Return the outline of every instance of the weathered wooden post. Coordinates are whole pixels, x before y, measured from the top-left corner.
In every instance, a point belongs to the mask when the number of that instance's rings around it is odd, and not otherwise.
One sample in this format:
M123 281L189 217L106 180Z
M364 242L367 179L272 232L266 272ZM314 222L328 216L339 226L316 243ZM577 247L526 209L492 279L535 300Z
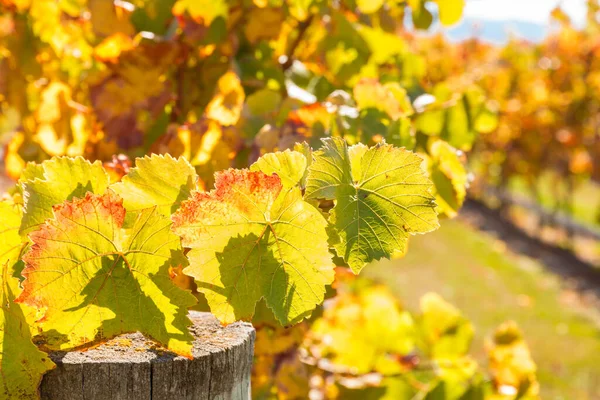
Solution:
M190 360L162 350L138 333L122 335L96 348L85 351L61 352L49 354L57 365L56 369L46 374L41 385L41 398L45 400L211 400L250 400L250 380L255 332L249 323L235 323L223 328L210 313L191 312L190 317L194 323L190 330L195 337L193 354L195 359Z

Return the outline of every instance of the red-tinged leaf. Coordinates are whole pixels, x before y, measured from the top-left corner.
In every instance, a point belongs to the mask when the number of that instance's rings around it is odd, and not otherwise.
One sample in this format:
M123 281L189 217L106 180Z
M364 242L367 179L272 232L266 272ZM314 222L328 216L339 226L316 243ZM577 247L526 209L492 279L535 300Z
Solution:
M229 323L239 319L248 319L252 317L257 302L263 297L282 325L293 324L310 315L315 306L323 301L326 285L333 281L333 266L327 244L326 221L318 210L303 200L299 187L284 190L280 178L274 174L270 176L260 172L230 169L216 175L215 190L208 193L195 192L190 200L185 202L173 217L173 230L182 237L183 245L192 249L188 254L192 264L184 271L196 279L199 290L205 294L212 311L222 322Z
M63 203L54 207L54 218L50 219L38 230L30 234L32 245L25 257L23 292L17 301L46 310L42 321L44 344L50 349L68 349L107 340L121 333L139 331L161 343L174 352L187 356L191 354L191 336L188 331L187 308L196 303L190 293L176 287L169 278L169 267L187 264L178 238L170 232L170 221L154 208L142 210L130 231L122 228L126 213L120 198L111 192L101 196L89 193L83 198Z

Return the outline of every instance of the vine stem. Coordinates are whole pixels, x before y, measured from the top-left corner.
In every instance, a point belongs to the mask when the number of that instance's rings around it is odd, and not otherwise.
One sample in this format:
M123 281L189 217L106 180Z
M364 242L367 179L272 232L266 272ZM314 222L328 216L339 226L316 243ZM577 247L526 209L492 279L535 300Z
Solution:
M304 21L299 22L298 29L298 34L292 43L287 55L287 59L285 61L282 65L282 68L284 72L286 71L293 65L294 57L293 58L296 49L302 40L308 28L312 22L314 14L310 14Z
M184 84L186 64L185 61L188 58L190 51L189 45L184 42L182 35L179 35L177 39L178 44L180 47L179 54L177 55L178 63L176 67L174 83L175 87L175 103L170 115L170 123L178 123L183 114L183 110L184 106L183 102L184 90Z

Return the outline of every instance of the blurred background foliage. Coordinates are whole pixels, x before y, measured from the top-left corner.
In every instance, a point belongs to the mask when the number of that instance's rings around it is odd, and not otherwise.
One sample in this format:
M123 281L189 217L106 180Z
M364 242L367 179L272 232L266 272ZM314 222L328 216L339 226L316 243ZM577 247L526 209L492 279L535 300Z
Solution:
M439 214L452 218L456 216L468 194L524 222L532 218L506 200L516 197L531 199L550 216L566 215L593 233L600 223L600 156L599 114L600 102L600 29L597 0L589 0L586 26L575 26L559 7L552 12L552 33L538 44L514 38L500 47L475 38L454 44L442 34L423 34L430 26L451 26L460 20L466 0L59 0L0 0L0 141L5 175L17 181L27 162L39 162L61 154L103 161L116 182L127 172L134 157L149 153L184 156L195 166L206 188L212 187L214 172L231 167L246 167L267 152L287 149L302 141L319 148L321 137L342 136L350 143L373 144L384 141L422 154L435 187ZM258 330L253 386L255 398L368 399L535 399L540 393L535 364L519 328L512 322L501 323L524 306L506 305L503 310L486 309L483 318L488 339L476 339L474 326L461 311L438 295L416 289L432 287L476 314L482 310L455 294L462 289L478 298L494 291L477 281L438 280L445 267L459 271L467 265L486 275L486 263L499 273L518 280L519 264L492 251L481 262L480 246L494 247L492 240L475 243L479 234L450 220L433 241L416 242L407 259L390 261L395 267L418 265L425 271L409 282L395 282L402 269L373 267L372 278L389 286L350 276L342 267L324 307L308 321L291 328L279 328L258 311L254 323ZM561 370L553 380L547 366L541 366L540 378L555 398L597 398L600 375L584 379ZM592 263L600 259L600 246L586 238L583 247L572 229L557 232L552 218L543 217L528 225L533 233L560 246L577 248ZM574 371L588 368L591 358L553 354ZM565 306L541 300L546 288L531 287L525 296L548 308ZM584 342L598 333L579 319L572 324ZM398 293L421 299L408 311L394 295ZM560 309L549 327L577 317ZM525 291L509 283L501 292L517 296ZM578 397L560 385L573 377ZM533 342L546 339L542 330L533 334ZM473 337L478 348L469 353ZM445 255L432 262L432 254Z

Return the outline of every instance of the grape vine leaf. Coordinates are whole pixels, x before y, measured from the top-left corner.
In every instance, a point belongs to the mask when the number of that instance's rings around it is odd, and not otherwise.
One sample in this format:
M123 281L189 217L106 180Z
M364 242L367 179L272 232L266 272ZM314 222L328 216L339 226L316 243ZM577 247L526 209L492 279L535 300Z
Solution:
M88 10L91 15L90 20L94 34L98 37L107 37L113 34L122 34L130 36L135 35L136 31L130 20L130 13L125 11L122 7L118 7L113 3L102 0L87 0L87 6Z
M408 3L410 5L413 25L418 29L425 30L429 28L433 22L433 16L431 12L427 9L425 0L409 0Z
M169 25L169 21L172 15L171 12L176 0L147 0L138 5L131 14L130 19L131 23L134 25L138 32L145 31L149 31L159 35L165 35ZM107 24L109 22L106 21L103 23Z
M238 76L233 71L229 71L219 78L215 95L206 108L206 117L217 121L224 126L234 125L239 121L245 97L245 93Z
M467 172L456 150L446 142L440 140L435 142L431 145L428 160L428 167L431 177L436 189L436 202L438 206L438 212L452 218L456 216L466 197L466 188L468 180Z
M109 186L109 178L100 161L93 162L93 164L81 157L72 158L66 157L55 157L39 165L26 168L24 175L20 182L23 191L24 203L24 213L20 229L21 235L25 235L40 226L47 219L52 217L52 207L75 197L83 197L88 191L97 194L103 194Z
M538 398L539 392L539 384L536 377L537 366L531 356L529 348L523 337L523 335L515 321L507 321L502 324L496 329L491 338L487 338L485 342L485 346L489 361L489 368L495 388L506 387L514 388L515 393L525 399L531 398L533 399Z
M16 301L47 310L41 321L45 345L50 349L68 349L106 340L122 333L138 331L152 338L178 354L191 356L191 336L187 329L190 322L187 317L187 308L195 304L195 298L188 292L178 288L171 282L168 271L170 266L187 265L179 240L170 230L171 221L167 217L160 215L156 207L142 211L130 231L122 228L125 216L125 210L119 197L110 191L104 195L86 194L85 198L77 198L54 207L54 217L29 235L33 244L23 258L25 262L23 292Z
M305 142L298 143L297 141L294 146L294 151L303 154L306 160L306 167L303 175L300 181L300 185L303 190L305 189L308 176L309 169L313 161L313 151L309 144Z
M326 354L328 360L338 368L351 371L355 374L364 374L376 371L382 373L397 373L402 367L396 361L392 361L390 355L403 356L414 352L416 335L415 324L410 314L400 308L399 304L385 286L373 285L351 293L341 292L331 299L328 308L324 310L323 315L314 322L307 336L306 347L309 351L315 351L319 354Z
M210 0L212 1L204 0L197 1L187 0L177 0L173 7L172 11L175 16L182 16L187 12L195 21L202 24L207 27L217 18L222 18L226 19L228 15L228 6L226 1L222 0Z
M7 264L12 265L18 260L23 244L19 232L19 228L21 221L21 213L16 206L11 204L7 201L0 201L0 266Z
M447 302L436 293L426 293L420 300L420 309L422 314L419 321L419 329L426 348L428 348L432 358L437 359L447 359L465 356L468 352L474 333L474 329L472 325L455 306Z
M248 41L253 45L255 45L262 40L273 40L277 39L281 31L281 27L285 17L282 9L273 7L265 7L263 8L254 8L249 11L246 24L244 28L244 34Z
M381 111L388 115L392 120L396 120L403 116L409 115L413 113L413 109L405 90L401 86L396 83L390 83L382 84L378 81L374 79L365 79L359 81L355 86L353 90L353 95L359 110L367 110L373 108Z
M28 180L33 180L37 178L43 179L44 175L44 163L39 163L29 162L24 165L24 167L18 177L20 184Z
M361 25L359 31L361 35L368 44L372 53L369 62L378 65L396 61L396 57L400 57L407 53L408 49L408 45L401 36L377 28Z
M331 28L323 39L319 44L319 51L324 61L327 68L327 73L338 82L345 82L356 76L372 54L368 44L357 30L357 26L351 22L346 14L339 12L331 13Z
M311 15L310 10L316 0L289 0L285 3L287 3L288 11L293 18L299 21L304 21Z
M304 176L307 166L307 160L304 154L297 151L292 151L288 149L283 152L268 153L259 158L250 168L251 171L260 171L268 175L275 173L278 175L284 188L291 188L300 184Z
M152 146L151 151L161 154L169 153L174 157L184 156L195 168L203 184L212 185L214 181L214 172L231 167L232 161L230 157L235 151L237 144L233 142L231 136L227 134L219 122L208 119L202 119L194 124L187 124L179 126L174 125Z
M0 288L0 295L2 312L0 318L0 362L1 366L0 383L0 399L39 399L38 387L45 372L54 368L54 364L45 353L39 350L32 342L29 328L22 305L13 302L20 291L18 278L14 277L8 262L2 265L2 280Z
M135 42L129 35L119 32L109 36L94 48L94 55L96 59L105 63L118 63L120 56L125 52L134 50L135 46Z
M136 159L136 166L129 171L122 179L122 181L111 185L111 189L123 199L123 204L127 212L126 225L135 220L136 216L146 208L157 206L160 213L169 217L179 206L181 202L189 197L192 190L196 189L196 184L198 177L193 166L183 157L176 159L169 155L153 155Z
M384 2L384 0L357 0L357 5L359 9L362 13L371 14L376 12L383 6Z
M324 147L314 153L314 160L309 171L305 195L306 199L323 199L336 200L336 204L330 215L330 220L341 239L334 247L338 255L344 259L355 273L359 273L368 262L390 256L395 253L404 253L409 235L429 232L439 227L434 197L431 193L433 186L421 167L422 159L412 152L383 143L370 147L359 145L348 147L344 139L338 138L323 139Z
M303 200L300 189L296 187L286 190L277 175L267 175L262 172L230 169L215 175L215 189L208 193L194 192L190 200L183 202L181 208L172 216L174 232L182 237L183 245L192 249L188 254L191 265L183 271L196 279L199 291L204 293L212 312L224 323L230 323L240 319L248 319L253 316L256 303L263 297L277 319L284 325L293 324L308 316L317 304L323 302L326 286L332 282L334 277L334 267L328 250L326 228L327 222L318 210Z
M436 0L438 7L439 13L439 17L440 21L443 25L448 26L456 24L461 18L466 1L464 0Z

